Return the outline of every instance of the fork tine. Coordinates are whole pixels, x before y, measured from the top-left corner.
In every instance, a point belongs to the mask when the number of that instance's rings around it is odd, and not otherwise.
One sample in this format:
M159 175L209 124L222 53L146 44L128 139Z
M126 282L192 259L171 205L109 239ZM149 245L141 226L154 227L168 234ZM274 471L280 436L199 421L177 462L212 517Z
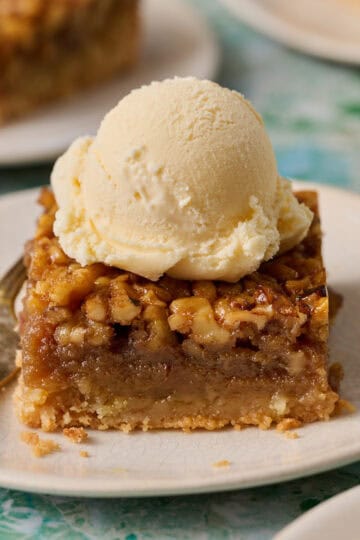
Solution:
M17 271L16 274L17 275L13 275L5 280L4 282L0 282L0 292L3 298L4 297L8 297L10 293L16 284L20 279L20 273L19 275Z
M4 275L0 281L0 286L2 287L6 287L6 284L10 281L12 281L13 277L14 274L18 274L19 272L23 267L23 261L21 256L8 270Z
M15 263L6 273L0 281L0 292L4 298L12 300L18 291L25 278L26 270L21 257Z
M22 258L16 265L14 268L13 273L13 281L17 281L21 275L21 277L22 277L26 271L26 269L24 265Z

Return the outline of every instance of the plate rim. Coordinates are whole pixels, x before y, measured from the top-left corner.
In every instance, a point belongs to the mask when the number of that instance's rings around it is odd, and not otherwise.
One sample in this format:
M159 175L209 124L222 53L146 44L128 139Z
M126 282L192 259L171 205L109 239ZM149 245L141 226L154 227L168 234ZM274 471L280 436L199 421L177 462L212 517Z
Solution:
M309 33L298 28L273 14L259 3L259 0L254 3L254 0L221 0L222 4L240 20L257 31L271 39L288 47L293 50L296 50L314 57L342 63L350 65L356 65L360 64L360 56L359 47L351 47L326 37L317 35L313 32Z
M16 489L28 492L67 496L78 496L90 498L129 497L145 497L196 494L216 492L221 492L280 483L320 473L352 463L360 459L360 442L355 442L343 450L340 457L337 450L326 457L321 453L317 453L315 458L299 465L297 462L276 467L271 471L265 471L252 478L245 480L241 478L241 470L230 470L231 476L227 477L218 477L209 473L209 477L205 478L197 477L194 482L190 479L158 478L154 487L154 479L148 478L146 481L132 478L129 482L123 475L114 479L110 477L104 483L105 487L98 486L97 478L93 475L79 479L76 486L70 477L60 477L58 482L54 484L54 473L45 473L35 476L33 472L27 471L18 472L10 468L0 467L0 486L9 489ZM338 196L355 199L360 206L360 194L349 190L310 181L293 180L295 189L315 189L319 192L321 205L321 192L329 192L333 197ZM23 200L36 195L42 187L34 187L5 194L0 197L0 207L8 201Z
M106 488L98 487L98 481L95 477L77 479L77 483L82 487L74 487L72 478L62 478L55 486L53 483L54 475L41 473L40 480L33 472L21 471L22 478L20 482L12 478L13 473L10 469L5 473L0 469L0 488L19 490L30 493L35 493L47 495L56 495L68 497L82 497L91 499L102 498L145 498L204 494L225 492L278 484L322 473L354 463L360 459L360 450L359 445L354 445L356 449L340 460L335 457L323 464L320 458L305 468L268 475L264 478L259 478L254 481L229 480L220 479L216 482L216 476L212 477L213 481L198 481L195 486L191 481L180 482L176 479L176 487L169 481L157 479L155 489L151 480L130 482L131 486L126 487L126 480L120 476L116 479L117 484L112 485L108 477L104 483L111 484Z
M320 516L324 518L331 508L334 512L339 502L342 505L350 499L354 498L360 500L360 484L335 495L329 499L327 499L299 516L293 521L278 532L275 536L273 540L293 540L305 537L302 535L305 533L311 523Z

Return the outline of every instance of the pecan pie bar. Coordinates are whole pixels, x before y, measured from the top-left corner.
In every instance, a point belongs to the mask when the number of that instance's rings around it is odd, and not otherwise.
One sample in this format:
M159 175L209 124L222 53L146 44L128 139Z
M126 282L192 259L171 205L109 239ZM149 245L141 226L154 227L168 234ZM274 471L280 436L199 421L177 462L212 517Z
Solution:
M135 61L138 47L138 0L0 0L0 124L12 118L23 114L43 103L72 94L77 90L102 81Z
M183 281L165 277L156 282L101 264L95 264L83 267L65 255L53 233L53 223L56 206L52 193L44 189L40 200L46 211L40 218L35 238L27 246L25 259L29 276L20 325L22 350L19 356L22 372L15 395L18 415L24 423L50 431L58 428L84 426L99 429L117 428L126 431L141 428L217 429L226 426L256 425L265 428L289 418L307 422L330 418L338 398L336 390L330 387L327 368L328 308L326 277L321 255L321 236L316 192L297 192L297 197L312 209L315 216L307 237L293 249L261 265L259 270L232 284L219 281Z

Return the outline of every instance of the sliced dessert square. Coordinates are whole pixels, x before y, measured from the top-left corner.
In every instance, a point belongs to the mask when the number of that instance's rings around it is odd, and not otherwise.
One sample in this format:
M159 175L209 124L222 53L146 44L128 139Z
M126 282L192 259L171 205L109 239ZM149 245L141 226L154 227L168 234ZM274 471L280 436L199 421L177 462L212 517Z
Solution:
M103 430L114 428L123 430L163 428L215 429L230 425L237 427L252 425L266 428L292 418L305 423L329 418L338 400L337 390L330 387L328 375L328 300L325 271L321 254L321 234L316 192L298 192L295 196L315 213L306 238L289 251L263 263L258 270L233 283L221 281L185 281L165 276L154 282L138 275L99 263L83 266L66 256L52 230L57 205L51 192L44 189L40 198L45 211L39 220L35 238L27 244L25 260L28 268L28 283L20 322L22 371L14 399L19 417L27 425L48 431L68 427L89 427Z

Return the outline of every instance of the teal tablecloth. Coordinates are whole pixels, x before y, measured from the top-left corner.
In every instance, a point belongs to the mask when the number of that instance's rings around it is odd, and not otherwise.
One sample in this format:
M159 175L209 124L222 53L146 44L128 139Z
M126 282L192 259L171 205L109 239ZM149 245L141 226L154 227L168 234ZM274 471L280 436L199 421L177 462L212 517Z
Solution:
M320 61L289 51L244 27L231 16L214 0L191 0L207 15L220 40L222 51L222 62L218 78L222 84L243 91L263 115L275 147L280 171L283 175L314 180L360 191L360 69L346 67ZM260 540L272 538L273 534L309 508L339 492L358 484L360 477L360 463L331 472L284 484L229 493L196 496L143 499L94 500L74 499L35 495L0 489L0 538L113 539L129 540L156 539L243 539ZM0 192L6 192L47 182L51 164L18 169L0 169Z

